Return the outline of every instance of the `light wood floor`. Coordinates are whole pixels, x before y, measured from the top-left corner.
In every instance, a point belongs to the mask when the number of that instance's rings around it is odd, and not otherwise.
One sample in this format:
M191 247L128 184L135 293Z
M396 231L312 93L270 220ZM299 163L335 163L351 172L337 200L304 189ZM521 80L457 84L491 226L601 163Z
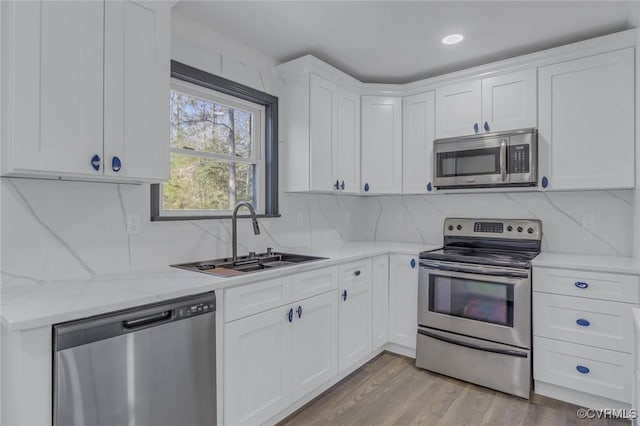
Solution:
M495 391L415 368L415 360L390 353L384 352L284 420L280 425L491 425L515 426L520 425L562 426L567 425L630 425L629 421L619 420L581 420L576 415L577 406L538 396L531 402Z

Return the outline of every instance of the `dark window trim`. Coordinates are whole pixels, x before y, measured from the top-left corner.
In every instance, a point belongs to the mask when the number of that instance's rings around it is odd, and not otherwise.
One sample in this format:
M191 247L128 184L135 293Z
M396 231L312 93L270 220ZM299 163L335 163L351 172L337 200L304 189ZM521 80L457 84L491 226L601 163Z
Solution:
M224 78L198 69L182 63L171 60L171 77L258 104L265 107L265 145L264 153L265 175L265 213L260 217L280 217L278 202L278 98L266 93ZM204 219L229 219L231 215L211 216L160 216L160 184L152 184L151 189L151 221L199 220Z

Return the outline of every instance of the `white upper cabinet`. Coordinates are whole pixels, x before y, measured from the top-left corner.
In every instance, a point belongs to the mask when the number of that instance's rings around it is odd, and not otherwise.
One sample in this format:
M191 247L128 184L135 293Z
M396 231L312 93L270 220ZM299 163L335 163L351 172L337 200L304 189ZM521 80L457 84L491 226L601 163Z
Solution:
M169 177L169 122L168 118L170 61L169 43L170 9L162 2L105 1L105 57L104 140L105 176L121 176L135 180L166 181ZM114 166L119 161L121 165L120 169Z
M432 177L433 159L433 142L435 135L435 115L434 111L435 105L435 96L433 90L425 93L409 96L403 98L403 160L402 165L403 175L402 192L406 194L412 194L433 193Z
M132 2L2 2L4 21L2 31L2 123L3 175L99 180L154 181L166 179L168 172L168 122L167 117L169 81L169 6L163 3L151 4Z
M484 79L482 81L482 130L493 132L536 127L537 122L536 99L536 69L526 70Z
M289 191L307 191L359 193L360 161L360 102L359 95L348 89L316 74L305 71L301 73L285 73L285 84L283 96L283 108L285 115L283 133L286 139L284 164L285 188Z
M394 193L401 193L402 189L402 97L362 96L362 119L361 160L362 180L361 184L362 192L375 194Z
M310 175L310 190L319 191L331 191L334 183L334 174L333 159L335 150L337 146L337 103L338 91L336 85L313 74L310 77L310 95L309 134L310 157L309 161Z
M634 48L629 48L539 68L539 142L541 187L556 190L634 188L634 132L635 128L634 111Z
M441 87L436 89L436 138L443 138L515 129L536 127L536 69L532 69L500 75L494 77L463 82Z
M473 81L453 84L436 89L436 138L444 138L477 133L481 122L481 83L478 79Z

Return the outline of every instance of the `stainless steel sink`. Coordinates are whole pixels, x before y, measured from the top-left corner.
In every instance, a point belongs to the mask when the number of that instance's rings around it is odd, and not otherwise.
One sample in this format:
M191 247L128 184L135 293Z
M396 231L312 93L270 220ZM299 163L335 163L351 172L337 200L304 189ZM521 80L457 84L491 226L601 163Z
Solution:
M252 253L245 256L239 256L237 261L233 263L232 258L224 258L179 264L171 265L173 267L215 275L225 277L237 276L260 271L290 266L302 263L325 259L324 257L319 257L297 254L273 252L269 249L266 253Z

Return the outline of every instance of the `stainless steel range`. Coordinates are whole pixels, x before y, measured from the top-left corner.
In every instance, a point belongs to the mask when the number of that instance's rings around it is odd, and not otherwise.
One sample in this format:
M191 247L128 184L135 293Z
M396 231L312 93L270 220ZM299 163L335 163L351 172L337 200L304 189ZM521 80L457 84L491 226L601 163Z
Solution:
M529 399L531 385L531 261L540 251L542 231L541 221L535 220L471 219L447 218L444 224L444 249L420 253L418 301L417 367L454 377Z

